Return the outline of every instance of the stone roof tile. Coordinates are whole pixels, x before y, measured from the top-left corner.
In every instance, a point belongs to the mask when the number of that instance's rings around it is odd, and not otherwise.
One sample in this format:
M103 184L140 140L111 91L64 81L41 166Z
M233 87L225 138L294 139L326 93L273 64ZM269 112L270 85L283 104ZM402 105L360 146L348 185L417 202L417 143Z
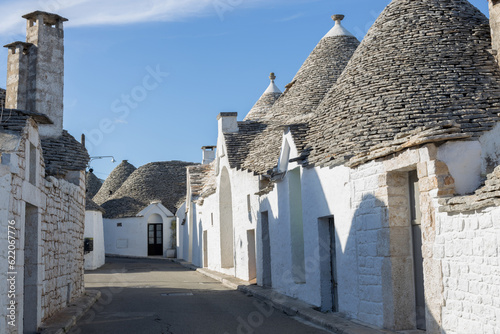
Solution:
M177 205L180 199L186 196L186 166L196 165L194 163L177 161L170 161L168 162L156 162L147 164L134 171L117 191L101 205L106 211L105 218L113 218L132 217L155 201L159 201L169 210L175 214Z
M85 170L90 159L86 148L64 129L61 136L56 138L46 138L41 140L44 162L45 162L46 176L63 176L70 171L81 171Z
M244 155L237 156L244 161L233 164L241 166L240 168L262 174L266 173L277 165L281 147L284 125L299 124L304 124L313 116L316 109L325 95L336 82L354 52L359 45L359 41L351 35L334 34L334 36L325 36L318 44L304 63L286 90L267 113L260 119L262 132L252 135L252 140L246 143L247 148L240 148L239 151L245 151ZM300 138L301 143L306 138Z
M0 109L0 130L11 131L20 133L24 128L26 124L27 119L31 117L39 124L50 124L52 123L49 118L45 115L40 113L35 112L31 112L13 109Z
M211 164L207 164L187 167L187 175L189 182L192 196L192 200L197 200L199 204L203 204L203 198L204 198L216 192L216 188L215 164L213 161Z
M88 211L99 211L103 213L104 215L105 211L102 207L95 203L89 195L87 192L86 199L86 203L85 210Z
M229 163L231 168L241 169L242 165L250 151L253 142L259 134L260 134L266 129L267 125L263 123L254 121L247 121L243 122L238 122L239 131L235 133L225 133L224 135Z
M87 196L90 196L90 198L93 198L97 193L100 189L102 185L103 185L101 180L92 172L87 172L86 175L86 188Z
M101 205L109 199L123 184L127 179L136 169L135 167L126 160L123 160L111 173L106 179L96 194L93 199L97 204Z
M354 157L369 156L372 149L380 150L372 158L383 157L383 146L393 142L405 148L420 144L425 141L476 138L483 132L491 129L500 119L500 71L493 56L487 50L491 49L490 30L487 18L466 0L394 0L378 18L355 53L334 87L326 96L317 110L317 115L311 122L311 128L306 140L312 150L308 159L309 164L324 166L346 164ZM407 136L414 135L421 129L429 130L425 138L401 143ZM449 133L450 121L454 123L452 133ZM393 149L386 149L389 154ZM366 162L366 158L358 161Z
M282 93L280 89L275 85L274 81L277 77L271 72L270 78L271 82L269 86L253 107L247 115L244 120L245 121L254 120L252 121L257 121L265 117L267 113L281 95Z
M479 210L493 206L500 206L500 166L497 166L493 172L488 175L485 184L472 195L466 196L459 196L440 200L441 205L440 210L442 212L456 213L457 212L465 212Z

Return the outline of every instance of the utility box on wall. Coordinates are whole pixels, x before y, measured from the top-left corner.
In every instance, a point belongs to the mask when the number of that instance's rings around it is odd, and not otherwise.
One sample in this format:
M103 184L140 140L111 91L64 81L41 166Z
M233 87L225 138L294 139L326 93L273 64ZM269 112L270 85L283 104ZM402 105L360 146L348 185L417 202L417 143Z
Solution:
M85 238L84 241L84 254L87 254L93 251L94 249L93 238Z

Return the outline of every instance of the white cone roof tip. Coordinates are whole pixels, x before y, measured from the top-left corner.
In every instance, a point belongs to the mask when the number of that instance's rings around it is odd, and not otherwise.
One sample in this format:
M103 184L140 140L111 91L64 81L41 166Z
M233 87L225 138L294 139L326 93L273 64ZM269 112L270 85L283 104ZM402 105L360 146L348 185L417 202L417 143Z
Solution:
M271 73L270 78L271 82L268 88L267 89L264 93L264 94L269 93L282 93L280 89L278 87L274 82L274 81L276 78L277 77L273 74L275 73Z
M335 22L335 26L322 38L341 36L355 37L355 36L342 26L341 22L344 18L344 15L343 15L337 14L339 15L333 15L332 18Z

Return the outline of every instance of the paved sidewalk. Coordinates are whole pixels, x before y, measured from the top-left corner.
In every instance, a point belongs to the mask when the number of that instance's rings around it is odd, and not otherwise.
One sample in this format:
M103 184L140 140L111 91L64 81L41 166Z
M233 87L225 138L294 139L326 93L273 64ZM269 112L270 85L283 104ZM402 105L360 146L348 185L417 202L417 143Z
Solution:
M68 307L53 316L40 325L40 334L63 334L68 332L76 323L95 303L99 299L101 295L100 291L94 290L86 290L85 294L71 303Z
M270 304L276 309L290 316L296 316L332 332L340 334L394 334L394 331L377 329L353 320L349 320L340 316L330 313L323 313L315 310L313 306L309 304L279 293L272 289L264 288L236 278L203 268L199 268L189 263L175 259L173 261L193 270L195 270L209 277L219 281L229 288L241 291L258 299Z

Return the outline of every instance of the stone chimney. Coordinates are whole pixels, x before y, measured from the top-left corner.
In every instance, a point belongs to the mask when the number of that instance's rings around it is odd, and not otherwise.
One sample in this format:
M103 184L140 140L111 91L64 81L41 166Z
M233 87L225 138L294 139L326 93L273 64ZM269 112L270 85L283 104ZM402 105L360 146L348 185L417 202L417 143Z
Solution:
M11 109L28 110L28 86L29 60L32 44L21 42L15 42L5 46L8 50L7 75L7 85L5 105L6 108Z
M26 43L16 42L5 46L9 49L7 75L7 92L6 107L42 113L48 116L53 123L49 125L40 125L39 131L42 137L57 137L62 135L63 117L64 62L64 39L63 22L68 20L58 15L37 11L23 16L27 21L27 32Z
M500 49L500 0L488 0L489 4L490 21L491 33L492 44L492 48L496 54L498 60L498 53Z
M235 133L239 131L237 120L237 113L235 112L227 112L223 113L220 113L217 118L218 122L219 134L220 132L225 133Z
M203 146L202 149L203 153L202 158L202 164L204 165L209 164L213 161L215 160L215 152L216 146Z

